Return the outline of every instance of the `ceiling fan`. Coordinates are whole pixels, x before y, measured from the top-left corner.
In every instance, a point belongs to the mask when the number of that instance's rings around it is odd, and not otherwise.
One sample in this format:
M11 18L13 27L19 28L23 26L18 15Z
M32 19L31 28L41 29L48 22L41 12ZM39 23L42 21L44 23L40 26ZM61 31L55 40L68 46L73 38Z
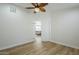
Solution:
M44 8L47 4L48 6L48 3L32 3L33 7L26 7L26 9L34 9L34 13L41 12L46 12L46 9Z

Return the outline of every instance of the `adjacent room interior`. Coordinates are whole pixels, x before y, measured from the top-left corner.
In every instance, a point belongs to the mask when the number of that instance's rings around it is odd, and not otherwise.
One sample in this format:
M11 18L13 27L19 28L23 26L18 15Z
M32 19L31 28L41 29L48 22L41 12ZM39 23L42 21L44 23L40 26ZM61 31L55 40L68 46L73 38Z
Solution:
M79 55L79 4L77 3L0 3L0 55Z

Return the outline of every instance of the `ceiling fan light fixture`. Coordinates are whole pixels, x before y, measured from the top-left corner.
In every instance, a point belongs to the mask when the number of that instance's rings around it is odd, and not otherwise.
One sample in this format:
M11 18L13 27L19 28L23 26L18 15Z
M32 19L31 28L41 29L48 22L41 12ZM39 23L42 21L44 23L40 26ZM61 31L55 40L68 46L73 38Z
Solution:
M34 8L35 12L40 12L39 8L35 8L35 10Z
M32 3L33 7L26 7L26 9L33 9L33 13L45 12L46 12L46 9L44 8L47 4L48 6L48 3Z

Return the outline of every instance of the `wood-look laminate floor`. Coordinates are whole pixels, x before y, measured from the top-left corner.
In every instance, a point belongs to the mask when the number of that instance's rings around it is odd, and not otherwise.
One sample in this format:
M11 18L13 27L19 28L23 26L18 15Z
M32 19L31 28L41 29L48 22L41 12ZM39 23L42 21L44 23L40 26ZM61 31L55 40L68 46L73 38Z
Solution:
M12 55L79 55L79 49L72 48L61 45L50 42L42 42L40 46L40 43L38 44L34 42L32 42L30 43L18 46L13 48L7 49L0 51L0 55L1 53L5 55L5 54Z

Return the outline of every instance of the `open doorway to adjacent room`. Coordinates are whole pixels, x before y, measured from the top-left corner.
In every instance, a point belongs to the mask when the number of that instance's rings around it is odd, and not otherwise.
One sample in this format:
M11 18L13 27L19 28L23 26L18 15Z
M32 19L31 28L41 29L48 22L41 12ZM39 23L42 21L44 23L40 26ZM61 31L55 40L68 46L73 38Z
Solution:
M35 21L34 26L34 33L35 45L37 48L41 48L42 46L42 37L41 39L42 33L42 25L41 21Z

